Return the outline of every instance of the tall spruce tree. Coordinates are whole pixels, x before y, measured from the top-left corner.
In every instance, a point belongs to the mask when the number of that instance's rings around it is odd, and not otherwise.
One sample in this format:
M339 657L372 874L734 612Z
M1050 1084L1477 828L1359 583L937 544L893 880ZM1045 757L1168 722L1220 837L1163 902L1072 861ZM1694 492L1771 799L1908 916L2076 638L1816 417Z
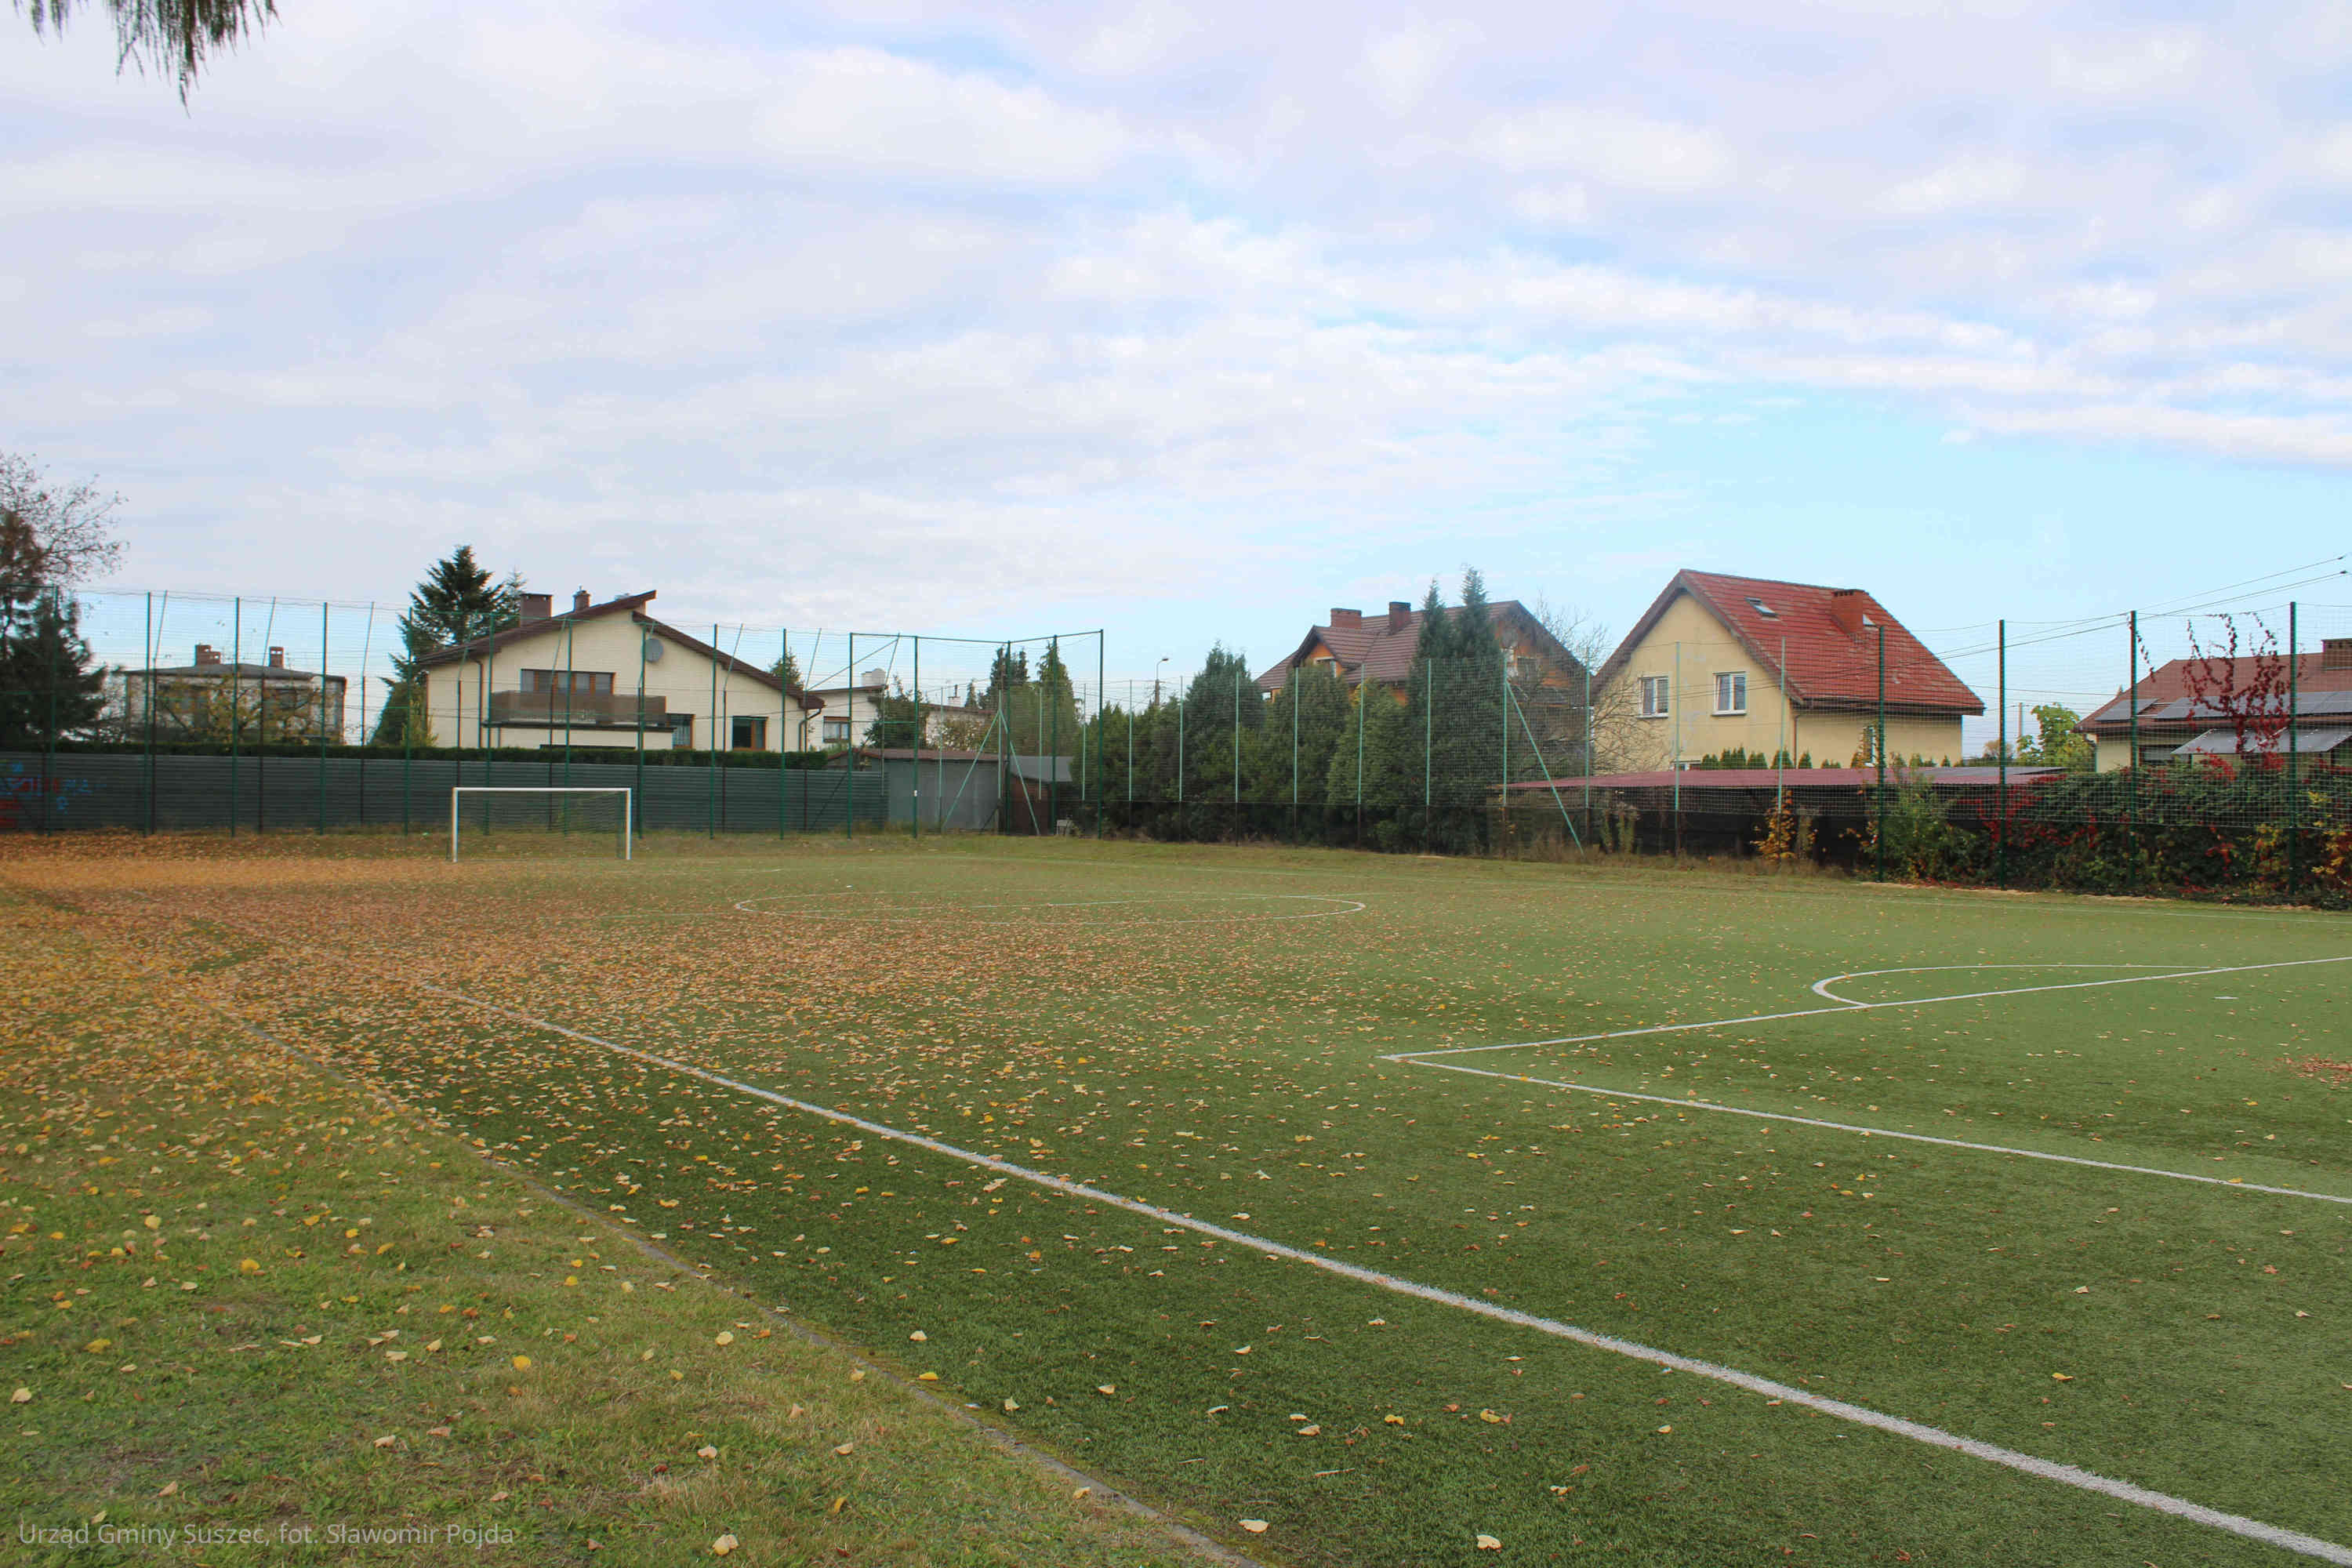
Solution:
M395 674L388 679L382 712L373 739L375 744L431 744L435 742L425 704L425 685L420 666L424 657L440 648L485 637L518 623L520 583L514 573L499 583L476 558L470 544L461 544L452 554L434 563L415 591L398 625L403 647L392 656Z

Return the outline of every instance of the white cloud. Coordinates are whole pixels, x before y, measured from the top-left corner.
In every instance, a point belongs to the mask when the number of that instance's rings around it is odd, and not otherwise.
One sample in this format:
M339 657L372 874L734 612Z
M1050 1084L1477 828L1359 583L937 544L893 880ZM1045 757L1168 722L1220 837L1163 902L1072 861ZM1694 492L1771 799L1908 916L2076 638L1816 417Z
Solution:
M2030 177L2025 166L2014 158L1967 154L1949 162L1933 171L1898 184L1889 191L1885 204L1889 211L1910 216L1931 216L2008 203L2025 191Z
M1581 174L1597 184L1666 195L1692 195L1723 186L1734 177L1738 162L1727 142L1710 129L1663 121L1607 107L1561 104L1492 117L1477 129L1474 142L1480 152L1512 173L1563 172Z
M1391 115L1404 115L1417 108L1438 78L1477 37L1476 29L1464 22L1439 25L1419 24L1374 35L1366 40L1355 77L1377 104Z
M1130 145L1114 116L1062 105L1039 88L1010 85L973 72L950 72L874 49L841 49L796 57L781 64L755 121L754 132L764 150L794 162L855 171L1063 184L1091 179L1106 171Z
M892 0L723 16L523 3L488 13L316 0L205 83L189 115L153 83L117 82L99 29L0 54L0 210L26 236L9 258L12 375L0 398L13 437L169 504L140 542L158 579L223 569L207 528L305 549L330 536L369 573L408 575L411 529L470 530L541 562L606 551L613 571L776 616L844 615L870 581L860 540L906 555L891 593L975 607L1067 558L1087 591L1233 595L1185 563L1209 556L1270 594L1370 542L1422 547L1473 515L1503 535L1564 518L1630 519L1699 548L1675 510L1708 504L1706 479L1650 455L1674 429L1707 430L1769 392L1896 407L1964 437L2136 444L2251 464L2352 466L2351 31L2325 5L2147 28L2118 5L1859 5L1774 13L1709 0L1609 15L1466 2L1445 17L1155 0L1096 13L974 1L949 15ZM793 564L739 574L725 555L781 536Z

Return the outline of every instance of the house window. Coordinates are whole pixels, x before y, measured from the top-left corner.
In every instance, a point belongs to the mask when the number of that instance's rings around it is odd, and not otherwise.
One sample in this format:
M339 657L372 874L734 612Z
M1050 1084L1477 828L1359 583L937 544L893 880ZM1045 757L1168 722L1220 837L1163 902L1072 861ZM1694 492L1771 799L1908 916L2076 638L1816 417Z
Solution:
M1640 679L1641 716L1644 718L1665 717L1669 711L1669 678L1663 676L1646 676Z
M735 716L731 720L730 749L740 751L765 751L766 720L762 717Z
M851 721L846 718L828 718L823 721L823 739L825 744L846 744L850 739Z
M1718 715L1744 715L1747 710L1747 677L1744 671L1719 672L1715 675L1715 712Z
M525 668L520 673L519 689L523 692L562 693L567 688L576 695L611 694L614 689L614 673L599 671L541 669Z
M1778 618L1777 611L1758 596L1750 595L1745 600L1759 616L1768 618Z

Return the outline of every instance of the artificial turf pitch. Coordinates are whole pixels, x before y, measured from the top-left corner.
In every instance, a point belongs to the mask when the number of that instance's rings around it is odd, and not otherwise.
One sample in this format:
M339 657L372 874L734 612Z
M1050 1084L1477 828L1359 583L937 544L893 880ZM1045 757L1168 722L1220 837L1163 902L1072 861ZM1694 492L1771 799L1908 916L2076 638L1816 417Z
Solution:
M2343 1069L2352 931L2325 913L1948 892L1695 872L981 839L660 846L638 862L532 858L450 866L379 845L114 847L14 858L5 877L297 1048L365 1078L580 1203L955 1392L1026 1436L1265 1559L1297 1563L2289 1563L2299 1551L1808 1406L1837 1401L2300 1537L2302 1559L2350 1561L2352 1076ZM1472 1310L1479 1304L1688 1359L1680 1369ZM1801 1399L1722 1380L1709 1368L1771 1380Z

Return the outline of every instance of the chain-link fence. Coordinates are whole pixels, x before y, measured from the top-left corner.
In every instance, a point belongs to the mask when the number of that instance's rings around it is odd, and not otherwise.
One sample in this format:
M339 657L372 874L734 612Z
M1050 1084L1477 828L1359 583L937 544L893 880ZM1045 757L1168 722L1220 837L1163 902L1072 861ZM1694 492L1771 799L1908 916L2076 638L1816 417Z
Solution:
M2284 602L2223 612L2196 608L2039 625L2001 621L1925 633L1929 647L1878 670L1867 635L1853 650L1867 688L1843 706L1786 703L1775 724L1784 748L1709 755L1666 741L1673 764L1598 777L1591 836L1607 847L1839 864L1872 877L2106 893L2347 901L2352 888L2352 606ZM1693 643L1676 650L1696 679L1673 683L1672 706L1706 703L1711 670L1754 660L1753 647ZM1923 705L1918 693L1938 673L1961 678L1975 712ZM1768 652L1763 669L1774 694L1787 689Z
M1378 680L1313 662L1259 674L1223 648L1184 674L1108 680L1101 632L994 640L725 626L675 629L630 599L549 616L415 661L400 650L392 610L319 602L100 593L44 598L12 610L0 679L0 829L278 832L362 827L441 832L453 787L631 787L639 833L987 832L1287 842L1453 854L1696 853L1839 866L1867 875L2025 888L2333 900L2352 897L2352 605L2294 603L1903 631L1871 626L1794 641L1720 634L1657 640L1600 670L1525 662L1512 651L1413 660Z
M386 606L229 596L47 592L13 603L0 635L0 832L215 830L234 835L353 829L446 834L451 791L626 787L637 834L1075 830L1072 809L1100 791L1099 763L1090 746L1103 667L1100 632L991 640L730 626L672 627L633 597L517 619L484 637L430 652L403 648L398 613ZM578 814L483 795L467 801L484 839L516 837L539 820L570 832Z

